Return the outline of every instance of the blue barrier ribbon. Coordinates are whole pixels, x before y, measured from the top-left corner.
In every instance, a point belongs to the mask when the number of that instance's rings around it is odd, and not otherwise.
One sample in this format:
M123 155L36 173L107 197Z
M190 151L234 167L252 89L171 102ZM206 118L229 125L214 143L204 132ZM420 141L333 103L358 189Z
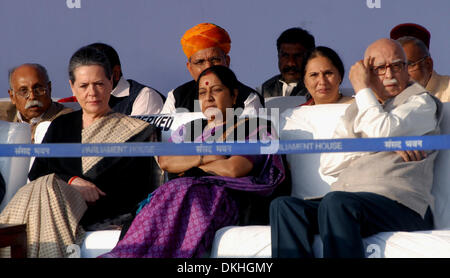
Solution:
M318 140L287 140L263 142L240 142L208 143L172 143L156 142L122 143L86 144L72 143L32 144L0 144L0 157L73 157L90 156L121 157L173 155L232 155L279 154L289 154L335 152L372 152L406 150L439 150L450 149L450 135L435 135L431 136L421 136L377 138L330 139Z

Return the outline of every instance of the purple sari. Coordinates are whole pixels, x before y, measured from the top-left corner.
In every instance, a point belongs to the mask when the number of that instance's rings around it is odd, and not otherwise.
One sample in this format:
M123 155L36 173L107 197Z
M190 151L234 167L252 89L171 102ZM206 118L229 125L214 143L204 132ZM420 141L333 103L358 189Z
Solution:
M119 257L134 258L150 257L155 258L184 258L199 257L210 249L215 233L219 229L223 227L236 224L239 216L238 202L231 195L228 189L251 192L265 196L269 196L284 179L284 168L281 157L277 155L256 155L254 156L244 156L254 164L253 169L249 176L237 178L218 176L184 177L174 179L166 183L153 192L150 202L138 213L126 234L113 250L100 257L107 258L115 258ZM266 132L265 127L258 126L258 133ZM209 136L202 133L203 140ZM248 134L256 134L254 131Z

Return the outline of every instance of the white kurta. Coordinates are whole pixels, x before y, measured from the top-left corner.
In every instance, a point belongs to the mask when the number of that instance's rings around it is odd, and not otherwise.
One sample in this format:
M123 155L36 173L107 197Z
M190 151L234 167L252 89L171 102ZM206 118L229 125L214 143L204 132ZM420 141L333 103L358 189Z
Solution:
M358 109L358 113L354 121L353 128L353 132L358 133L362 133L364 137L383 137L406 136L419 136L434 130L436 126L436 103L429 94L425 93L409 97L405 103L393 109L389 112L386 112L382 104L376 98L372 90L367 88L361 90L356 94L355 99ZM337 177L341 171L347 167L352 161L364 155L368 154L368 152L344 152L340 153L322 153L320 163L320 171L323 175ZM333 138L347 138L351 137L352 131L348 131L343 121L339 121L333 135Z

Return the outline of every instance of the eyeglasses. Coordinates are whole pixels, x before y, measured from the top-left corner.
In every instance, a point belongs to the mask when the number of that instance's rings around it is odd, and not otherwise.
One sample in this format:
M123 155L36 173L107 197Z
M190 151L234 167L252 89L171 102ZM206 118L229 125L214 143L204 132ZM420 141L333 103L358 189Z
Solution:
M414 62L412 62L408 61L408 70L410 71L414 71L418 69L419 68L419 64L423 61L427 59L430 56L427 56L429 55L425 56Z
M401 61L390 64L387 64L375 67L372 69L375 74L379 75L383 75L386 73L387 69L387 68L391 68L391 71L395 73L400 71L402 70L404 65L405 65L405 62Z
M31 91L27 88L22 88L16 91L13 90L14 93L26 99L28 99L32 91L35 97L36 96L41 96L47 93L48 89L44 87L35 87L37 88L32 88L32 90Z

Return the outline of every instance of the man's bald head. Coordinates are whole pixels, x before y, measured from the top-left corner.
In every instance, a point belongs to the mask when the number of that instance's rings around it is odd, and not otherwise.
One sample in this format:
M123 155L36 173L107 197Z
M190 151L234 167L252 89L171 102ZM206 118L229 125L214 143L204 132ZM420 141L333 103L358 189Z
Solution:
M364 54L364 60L371 61L369 65L370 66L374 77L372 81L373 87L376 93L383 101L399 94L408 86L409 78L406 61L406 56L402 46L397 41L385 38L382 38L369 45Z
M33 68L43 77L41 77L46 83L50 82L50 80L48 74L48 73L45 67L39 64L35 63L26 63L21 65L20 65L9 70L8 75L8 79L10 87L11 89L12 87L12 83L13 75L15 74L16 70L22 70L25 68Z
M364 58L368 57L369 56L373 57L377 56L381 54L387 56L392 55L396 55L399 57L401 57L402 61L406 62L406 56L400 43L394 40L385 38L383 38L374 42L370 45L368 47L365 52Z

